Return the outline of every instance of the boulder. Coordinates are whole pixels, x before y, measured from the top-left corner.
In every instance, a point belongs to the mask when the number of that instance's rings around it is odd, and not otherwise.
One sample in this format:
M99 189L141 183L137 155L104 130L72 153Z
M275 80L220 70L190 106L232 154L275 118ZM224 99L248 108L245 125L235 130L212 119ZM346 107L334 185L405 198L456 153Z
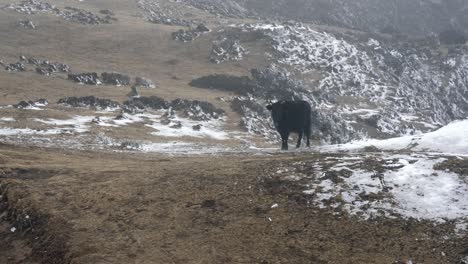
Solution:
M138 86L146 88L155 88L155 86L152 80L140 77L136 77L135 80L135 85Z
M101 77L104 84L120 86L123 85L129 85L130 83L130 78L129 76L118 73L109 73L105 72L101 74Z

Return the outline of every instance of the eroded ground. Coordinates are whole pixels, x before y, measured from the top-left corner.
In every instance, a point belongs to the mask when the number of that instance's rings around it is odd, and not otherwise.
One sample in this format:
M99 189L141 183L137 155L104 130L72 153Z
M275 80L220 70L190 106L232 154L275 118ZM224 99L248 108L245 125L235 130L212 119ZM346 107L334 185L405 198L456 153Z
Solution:
M436 223L426 220L420 221L388 217L376 217L365 220L358 215L351 216L344 207L315 205L318 193L306 192L321 175L313 172L305 173L307 166L302 166L302 172L308 176L297 180L277 172L281 168L303 164L321 164L345 158L350 154L334 154L300 153L280 154L178 157L117 153L76 151L2 145L0 149L2 203L1 208L1 242L0 257L3 263L286 263L411 263L459 263L467 253L468 239L465 233L457 231L455 220ZM447 171L467 163L462 159L450 159L439 167ZM334 180L345 179L347 174L342 171L343 175L337 174ZM374 170L378 168L377 162L366 161Z

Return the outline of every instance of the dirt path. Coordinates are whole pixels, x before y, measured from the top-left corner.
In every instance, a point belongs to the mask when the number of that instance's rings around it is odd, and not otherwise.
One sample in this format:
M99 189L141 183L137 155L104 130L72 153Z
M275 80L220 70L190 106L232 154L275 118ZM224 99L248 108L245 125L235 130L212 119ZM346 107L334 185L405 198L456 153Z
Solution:
M290 163L325 159L326 155L306 154L262 156L196 157L171 157L71 151L17 147L2 145L0 149L0 188L3 202L0 208L0 263L106 263L408 263L459 263L468 245L468 238L453 235L453 224L435 225L430 223L396 219L385 219L364 221L332 209L321 209L311 206L307 197L298 186L282 179L269 177L269 168L278 163Z

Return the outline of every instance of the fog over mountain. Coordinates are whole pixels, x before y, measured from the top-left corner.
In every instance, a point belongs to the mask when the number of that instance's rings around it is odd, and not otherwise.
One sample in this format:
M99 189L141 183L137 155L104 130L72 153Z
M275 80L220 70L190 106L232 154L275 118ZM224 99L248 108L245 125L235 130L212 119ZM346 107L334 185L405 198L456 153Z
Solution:
M232 15L258 15L265 18L274 18L284 20L293 20L338 26L372 32L409 34L421 36L433 33L437 34L449 30L454 30L468 33L468 1L460 0L370 0L278 0L274 1L268 0L204 0L195 2L197 6L209 6L214 9L223 10ZM190 0L182 0L182 2L193 2Z

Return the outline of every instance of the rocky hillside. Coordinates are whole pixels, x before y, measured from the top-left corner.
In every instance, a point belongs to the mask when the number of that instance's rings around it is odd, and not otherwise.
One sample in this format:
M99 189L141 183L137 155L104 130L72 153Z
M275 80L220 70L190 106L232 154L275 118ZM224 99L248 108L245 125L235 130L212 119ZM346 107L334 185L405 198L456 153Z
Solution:
M85 116L68 107L65 120L82 120L87 127L87 142L112 142L111 146L143 145L124 142L140 142L153 136L168 137L203 138L207 141L228 140L234 145L252 145L256 142L277 142L277 135L265 106L269 100L298 99L308 100L314 107L313 120L313 138L322 143L342 143L366 137L385 138L430 132L455 120L466 118L468 113L468 49L462 33L456 25L462 25L454 9L463 10L464 3L453 2L435 3L422 2L413 9L424 14L406 17L398 11L390 12L391 8L402 8L404 3L378 7L379 0L373 3L328 1L328 6L314 1L286 3L278 0L271 4L249 1L184 0L178 1L153 0L119 1L112 5L94 4L83 1L68 7L57 1L45 2L31 0L18 2L3 1L2 15L4 36L9 38L2 45L5 51L1 76L7 85L2 103L7 120L20 120L24 115L11 110L7 105L14 105L21 110L37 108L35 101L44 98L54 103L43 107L63 114L61 99L66 98L97 98L113 100L117 106L112 108L115 114L96 112L93 104ZM55 115L41 117L15 123L15 127L8 126L3 134L16 141L15 131L42 134L27 129L41 125L33 120L57 120ZM410 32L426 32L416 39L396 34L381 34L385 21ZM452 15L450 31L443 31L444 18L431 15L429 11L438 6ZM398 13L403 22L376 18L385 10L389 14ZM134 127L145 127L132 135L115 131ZM217 118L188 120L200 114L216 113ZM295 19L309 22L284 22L294 10ZM28 21L37 27L25 29L19 21ZM439 29L433 28L426 18L435 20ZM37 85L23 84L29 76ZM47 129L63 131L49 122ZM47 46L36 40L47 36ZM70 28L75 29L67 36L56 32L69 32ZM313 9L306 18L300 13ZM422 36L431 32L442 32L438 35ZM28 87L41 88L32 94ZM376 9L369 15L358 13ZM123 117L134 122L118 122ZM420 29L416 24L424 25L427 29Z

